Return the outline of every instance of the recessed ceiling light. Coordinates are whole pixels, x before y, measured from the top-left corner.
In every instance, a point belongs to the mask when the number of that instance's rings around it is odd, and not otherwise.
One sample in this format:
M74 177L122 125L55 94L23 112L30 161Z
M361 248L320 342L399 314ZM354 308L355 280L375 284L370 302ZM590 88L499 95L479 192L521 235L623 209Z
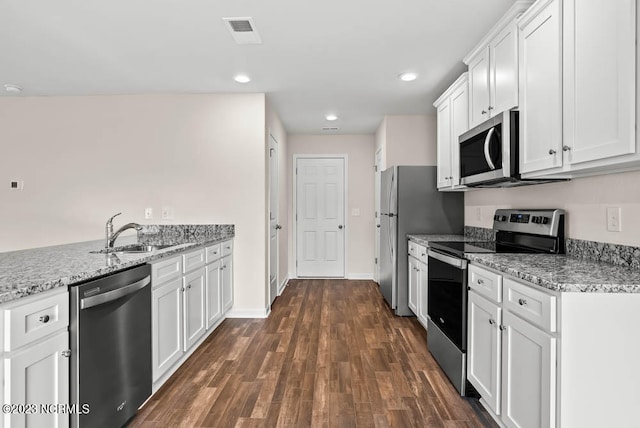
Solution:
M251 81L251 79L248 75L244 74L239 74L234 77L234 80L239 83L247 83Z
M398 77L399 79L403 81L408 82L416 80L418 76L416 73L412 72L404 72L406 73L401 73Z
M10 84L5 84L4 87L6 92L11 93L16 93L14 94L20 93L22 92L22 88L16 85Z
M338 116L334 114L327 114L325 117L327 121L334 121L338 119Z

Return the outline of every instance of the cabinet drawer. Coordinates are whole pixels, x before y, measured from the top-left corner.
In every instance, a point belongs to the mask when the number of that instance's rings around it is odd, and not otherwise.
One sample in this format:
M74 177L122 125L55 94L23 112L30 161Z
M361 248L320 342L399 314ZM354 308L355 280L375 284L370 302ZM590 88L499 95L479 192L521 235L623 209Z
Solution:
M505 278L504 281L504 307L511 312L532 323L543 328L548 331L552 332L556 332L556 297L538 290L530 286Z
M182 274L182 256L178 256L168 259L159 261L152 264L152 281L153 287L160 284L181 276Z
M63 291L36 299L3 310L3 317L5 321L4 336L4 351L9 352L42 338L58 330L65 329L69 326L69 295L67 290Z
M502 301L502 288L503 277L496 273L486 270L475 265L469 265L468 274L468 286L473 290L493 301L498 303Z
M417 248L418 244L412 241L408 241L408 255L412 256L417 258Z
M206 257L206 262L207 264L212 262L222 257L222 245L223 244L220 243L210 246L205 249L206 254L205 259Z
M183 272L185 273L205 265L205 249L199 249L201 250L194 251L183 255Z
M233 251L233 241L231 240L229 240L222 243L222 255L225 256L230 255Z

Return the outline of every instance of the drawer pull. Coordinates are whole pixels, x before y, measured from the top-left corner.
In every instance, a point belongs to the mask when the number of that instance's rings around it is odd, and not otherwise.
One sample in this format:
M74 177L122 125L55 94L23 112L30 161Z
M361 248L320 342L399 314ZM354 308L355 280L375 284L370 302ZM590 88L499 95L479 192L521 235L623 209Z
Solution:
M62 351L61 354L64 357L70 357L71 355L71 350L67 349L69 350Z
M478 278L477 283L480 285L484 284L484 280L483 279L479 279Z
M48 315L42 315L44 316L40 316L39 321L43 323L45 323L49 322L50 318L50 316Z
M506 327L504 325L500 325L499 327L501 331L507 330L506 329Z
M519 299L518 300L519 305L523 306L527 304L527 301L525 299L521 298Z
M192 287L190 283L187 287L187 289L192 289L190 288Z
M489 324L492 325L493 325L497 322L491 318L489 320Z
M421 253L422 258L423 257L426 256L426 253Z

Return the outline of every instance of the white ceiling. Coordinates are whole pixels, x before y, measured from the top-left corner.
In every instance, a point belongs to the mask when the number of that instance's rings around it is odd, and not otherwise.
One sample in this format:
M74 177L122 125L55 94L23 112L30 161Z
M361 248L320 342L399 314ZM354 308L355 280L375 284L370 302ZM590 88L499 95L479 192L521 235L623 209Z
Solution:
M373 133L384 115L435 113L431 103L465 68L461 60L512 4L511 0L215 0L0 0L0 84L15 84L25 89L19 96L173 93L265 92L289 133L321 133L322 126L338 126L340 133ZM236 45L221 17L252 17L263 41L262 45ZM409 83L398 81L397 74L407 70L418 72L419 79ZM249 84L237 84L231 77L240 72L248 73L253 79ZM336 122L327 122L323 117L331 111L340 117ZM2 91L1 96L14 96Z

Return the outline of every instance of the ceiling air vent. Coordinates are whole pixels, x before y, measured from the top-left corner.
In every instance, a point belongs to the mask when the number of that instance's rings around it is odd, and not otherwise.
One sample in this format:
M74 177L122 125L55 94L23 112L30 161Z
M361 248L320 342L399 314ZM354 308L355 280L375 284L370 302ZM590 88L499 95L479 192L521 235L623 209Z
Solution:
M331 132L338 131L339 128L337 127L324 127L323 126L322 131L327 132Z
M235 18L222 18L230 32L234 40L238 44L261 44L262 42L261 38L256 29L255 23L251 17L237 17Z

